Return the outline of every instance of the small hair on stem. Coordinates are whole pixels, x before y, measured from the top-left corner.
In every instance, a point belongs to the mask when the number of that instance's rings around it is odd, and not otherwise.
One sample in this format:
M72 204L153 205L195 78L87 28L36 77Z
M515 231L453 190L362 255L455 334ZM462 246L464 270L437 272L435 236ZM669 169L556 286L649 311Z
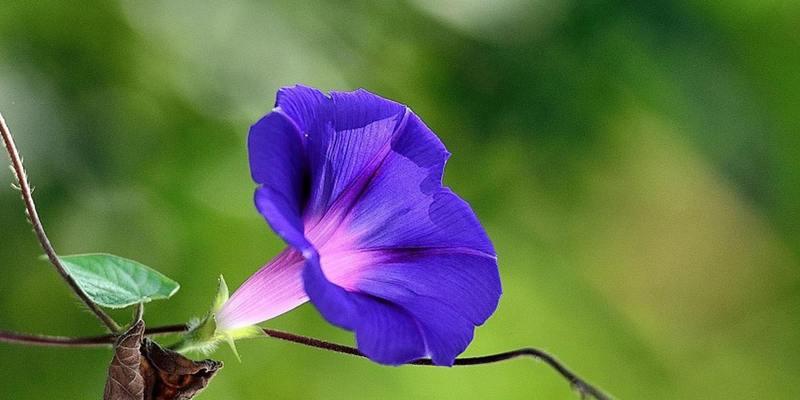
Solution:
M38 214L32 195L32 190L29 184L22 160L6 122L0 113L0 135L11 162L11 167L17 181L16 188L20 191L22 199L25 205L26 213L39 243L48 259L59 274L90 311L100 320L107 329L113 333L120 333L120 326L104 311L87 297L85 293L80 289L74 279L69 275L59 259L56 252L48 238Z

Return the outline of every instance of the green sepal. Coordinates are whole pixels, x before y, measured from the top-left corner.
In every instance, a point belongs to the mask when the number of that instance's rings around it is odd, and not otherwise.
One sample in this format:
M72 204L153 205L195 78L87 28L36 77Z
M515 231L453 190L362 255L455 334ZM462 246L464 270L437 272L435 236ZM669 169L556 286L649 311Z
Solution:
M226 342L230 347L238 361L242 361L235 345L235 340L265 336L262 329L255 325L226 330L219 330L216 324L215 315L229 298L229 292L224 278L220 276L218 282L217 292L211 308L204 318L191 323L188 331L181 342L175 346L176 351L182 352L197 351L204 353L209 353L215 350L221 342Z
M229 291L226 283L223 276L219 275L218 281L217 292L213 303L211 312L214 313L218 312L229 298Z
M241 362L241 358L235 345L235 341L241 339L253 338L266 336L262 329L256 325L246 326L247 327L238 328L217 333L222 335L238 360Z

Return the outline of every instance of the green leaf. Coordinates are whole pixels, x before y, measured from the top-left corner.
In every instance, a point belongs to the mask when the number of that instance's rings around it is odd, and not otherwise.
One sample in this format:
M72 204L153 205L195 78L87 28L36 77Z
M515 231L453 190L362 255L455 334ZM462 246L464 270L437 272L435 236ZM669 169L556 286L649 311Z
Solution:
M169 298L181 288L178 283L158 272L138 262L113 255L97 253L91 254L64 256L59 257L67 272L76 282L82 291L95 303L102 306L112 308L123 308L134 304Z

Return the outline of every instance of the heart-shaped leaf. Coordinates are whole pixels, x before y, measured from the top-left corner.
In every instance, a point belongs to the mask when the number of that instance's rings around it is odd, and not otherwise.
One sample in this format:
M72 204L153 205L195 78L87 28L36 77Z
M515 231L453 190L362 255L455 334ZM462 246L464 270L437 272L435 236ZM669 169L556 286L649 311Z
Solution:
M113 255L97 253L91 254L64 256L59 257L67 272L76 282L82 291L95 303L102 306L112 308L122 308L135 304L152 300L169 298L179 289L180 285L162 274L138 262Z

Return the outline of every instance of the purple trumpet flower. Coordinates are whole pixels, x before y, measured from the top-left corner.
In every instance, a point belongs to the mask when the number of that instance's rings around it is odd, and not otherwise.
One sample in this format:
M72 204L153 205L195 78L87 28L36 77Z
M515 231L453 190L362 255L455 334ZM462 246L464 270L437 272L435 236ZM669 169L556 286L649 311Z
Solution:
M256 184L255 205L275 232L285 240L289 247L248 279L215 314L218 329L231 330L271 319L311 300L327 322L354 332L359 350L378 363L397 365L428 356L438 365L451 365L472 339L475 326L483 324L496 308L502 291L494 248L469 205L442 184L442 174L449 154L437 136L407 107L360 89L353 92L331 92L329 97L316 89L297 85L279 90L275 108L251 127L248 142L251 172Z

